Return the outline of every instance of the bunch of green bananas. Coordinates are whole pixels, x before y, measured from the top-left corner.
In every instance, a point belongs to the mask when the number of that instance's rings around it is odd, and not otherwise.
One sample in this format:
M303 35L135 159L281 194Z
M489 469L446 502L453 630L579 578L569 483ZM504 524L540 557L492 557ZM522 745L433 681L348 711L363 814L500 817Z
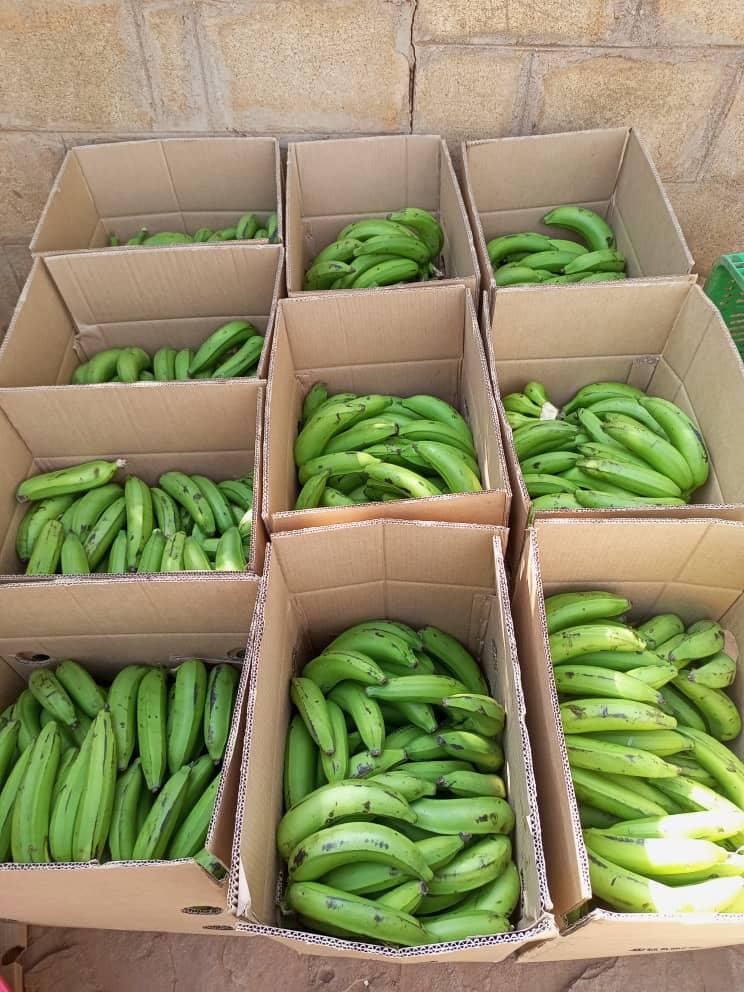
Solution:
M509 919L520 899L520 883L509 836L516 822L499 772L504 760L499 740L505 723L505 709L491 697L478 663L459 641L432 625L417 631L404 623L384 619L361 622L340 634L291 681L291 698L296 710L289 725L284 764L285 813L277 830L277 847L288 869L285 905L307 929L333 936L409 946L495 934L511 930Z
M676 614L657 614L635 628L619 619L632 606L628 599L608 592L591 590L553 595L545 601L548 634L567 752L584 833L594 896L621 912L687 913L692 912L744 912L744 858L737 851L744 842L744 764L722 742L733 740L743 728L738 708L723 690L735 680L736 663L724 650L724 632L717 622L703 619L687 627Z
M503 287L521 284L560 284L580 282L601 282L626 279L626 260L624 255L615 249L615 235L605 220L591 209L575 206L559 206L542 217L542 223L575 232L582 240L583 245L571 240L560 239L533 232L505 235L491 240L487 247L496 285Z
M196 570L243 571L250 556L253 496L253 475L217 483L204 476L172 471L160 475L158 487L149 487L139 476L128 476L123 486L113 480L123 461L97 460L34 476L23 482L16 491L19 501L32 503L21 521L16 536L16 551L28 575L66 574L187 571Z
M220 768L228 737L237 690L238 672L230 664L217 664L209 669L201 659L187 659L172 673L161 667L130 665L120 670L107 689L99 685L85 668L73 660L65 660L54 669L35 669L19 698L0 715L0 862L35 863L175 859L195 857L208 867L211 859L203 847L220 782Z
M97 353L94 357L78 366L71 379L72 384L95 384L108 382L165 381L200 379L219 379L255 376L264 345L264 338L251 323L234 319L216 330L202 344L195 353L188 348L177 350L171 347L160 348L152 357L141 347L109 348Z
M202 227L192 235L176 232L159 232L150 236L148 229L144 227L135 235L123 243L115 233L109 234L109 246L118 246L122 244L129 246L172 246L182 244L205 243L265 239L272 243L278 242L278 220L276 212L269 214L264 225L253 212L241 216L235 225L224 229L214 230L208 227Z
M302 413L302 426L294 445L294 457L301 487L294 509L343 506L378 501L418 498L461 492L480 492L483 488L471 431L463 416L446 402L431 395L418 395L405 398L379 394L358 395L351 392L329 395L326 385L320 382L313 385L305 397Z
M533 509L593 509L656 506L677 506L689 503L693 493L706 482L709 474L709 456L701 433L691 419L673 402L646 394L625 382L598 382L582 387L560 412L549 400L544 385L532 380L521 393L512 393L502 399L527 491L533 499Z
M368 288L440 278L442 274L435 264L440 255L444 241L444 232L439 222L433 214L420 208L408 207L381 218L368 218L352 222L341 230L335 241L320 251L305 274L303 290L353 289Z

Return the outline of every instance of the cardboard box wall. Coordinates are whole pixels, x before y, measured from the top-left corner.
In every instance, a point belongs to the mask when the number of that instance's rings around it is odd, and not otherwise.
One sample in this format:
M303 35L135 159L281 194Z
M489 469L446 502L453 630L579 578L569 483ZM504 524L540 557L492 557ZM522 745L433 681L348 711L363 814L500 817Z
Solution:
M123 384L74 388L0 390L0 524L0 581L17 580L21 565L15 553L16 531L29 505L16 502L15 493L19 483L30 476L99 458L127 460L115 478L122 482L128 473L138 475L153 487L162 473L171 470L202 474L219 481L254 472L253 532L248 570L260 574L266 538L260 514L262 471L260 455L262 443L262 416L265 384L257 379L233 380L227 385L200 389L200 382L161 383L156 390ZM29 582L55 582L55 578L35 577Z
M266 485L263 508L265 521L271 532L382 517L505 525L509 517L510 489L499 432L498 419L472 298L464 286L386 290L366 294L339 292L280 301L267 390L265 446ZM471 425L485 492L300 511L293 510L299 489L292 449L298 432L304 396L315 381L326 381L331 392L388 393L405 396L431 392L462 411Z
M241 319L250 322L267 338L256 375L266 377L276 300L283 294L283 249L279 246L257 246L229 243L199 247L186 253L176 248L131 248L115 252L102 251L50 256L35 261L0 349L0 388L69 386L72 391L87 387L69 385L76 366L106 348L140 346L152 356L163 346L196 349L214 331L230 320ZM206 384L215 385L211 380L194 380ZM144 383L158 389L160 383Z
M713 516L744 520L744 454L740 440L740 425L744 423L744 366L716 307L692 281L671 279L630 282L611 286L572 286L564 294L559 287L532 288L496 295L490 327L484 323L514 498L511 524L515 534L524 531L532 505L526 490L500 397L522 389L530 379L543 382L553 403L564 405L581 386L597 381L615 380L629 383L676 403L698 423L710 454L710 477L689 506L598 510L538 511L537 517L670 517Z
M628 597L633 604L631 619L637 622L657 613L675 612L688 624L700 618L718 619L744 645L744 523L692 519L688 520L642 520L540 521L529 531L513 589L512 604L521 670L524 682L548 865L549 886L562 932L558 940L525 953L525 961L590 958L725 946L744 943L744 914L627 915L595 907L573 925L566 925L565 916L578 906L587 907L591 896L588 867L568 765L547 638L544 597L560 592L597 588ZM744 706L744 682L740 674L730 692L740 709ZM729 744L740 757L744 757L744 741L741 736Z
M464 195L476 244L483 287L488 290L491 307L497 291L486 246L491 239L505 234L529 231L580 241L576 233L542 225L542 217L554 207L568 204L587 207L601 214L614 230L618 249L626 255L628 277L632 278L689 274L694 262L655 167L636 128L613 128L463 142Z
M464 282L477 297L480 279L478 261L464 203L446 144L438 135L394 135L289 143L287 153L287 284L290 297L301 293L305 272L319 251L335 240L340 230L352 221L367 217L380 217L409 206L426 209L437 216L444 229L444 282ZM432 281L423 285L439 285Z
M545 879L540 830L518 665L516 660L502 552L505 532L497 528L384 520L280 534L272 540L256 616L247 721L230 888L231 909L252 922L238 924L238 933L267 936L302 952L324 956L415 963L425 961L498 961L532 942L552 937L555 932ZM292 931L281 926L275 904L280 865L275 847L275 831L282 813L282 765L289 710L289 680L338 633L357 622L375 617L395 618L419 627L433 622L464 642L482 663L493 695L507 707L504 741L507 793L516 813L514 857L523 883L519 920L512 933L416 949L393 949Z
M68 151L48 197L30 246L33 255L108 247L109 235L115 233L123 245L144 226L152 233L171 231L192 234L204 225L219 230L234 225L242 214L253 211L263 223L270 212L278 213L277 241L283 239L283 214L279 141L269 137L208 137L156 139L76 146Z
M96 678L107 682L127 663L174 666L184 657L203 657L209 664L228 661L241 666L241 677L220 788L206 846L226 866L230 862L245 717L245 693L248 682L248 662L242 665L260 583L256 576L219 573L195 575L188 574L149 577L66 578L39 587L28 583L0 586L0 702L3 708L16 699L34 668L72 657L89 668ZM192 859L172 861L37 865L0 864L0 917L38 925L150 931L202 932L231 930L234 921L226 911L226 882L219 883Z

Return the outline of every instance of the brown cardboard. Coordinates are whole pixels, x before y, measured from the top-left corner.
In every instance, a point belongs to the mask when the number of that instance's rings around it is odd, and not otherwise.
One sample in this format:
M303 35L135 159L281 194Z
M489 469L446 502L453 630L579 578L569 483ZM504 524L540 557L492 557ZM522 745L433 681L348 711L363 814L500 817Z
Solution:
M14 498L19 483L32 475L99 458L124 458L127 464L116 477L123 480L127 473L139 475L150 485L155 485L160 474L171 469L202 474L219 481L254 471L253 541L248 569L260 574L266 537L260 515L262 421L264 383L256 379L233 380L221 387L201 389L198 382L159 383L159 389L148 389L149 383L44 389L0 389L0 449L4 454L0 467L0 582L18 578L20 565L15 552L15 535L26 508ZM58 582L53 577L28 579L35 583Z
M301 952L326 956L409 962L436 961L499 961L526 944L551 937L554 932L544 875L539 823L501 548L506 532L497 528L384 520L280 534L272 542L255 621L246 731L230 887L230 908L252 922L238 925L239 933L269 936ZM282 809L282 757L289 712L289 679L337 633L356 622L373 617L395 617L418 627L433 621L464 642L483 663L493 694L507 706L507 721L504 742L508 791L516 812L515 854L523 885L520 922L510 934L410 950L397 950L292 931L282 927L275 905L279 864L275 849L275 833Z
M442 282L464 282L474 295L478 294L480 277L473 239L463 201L447 147L438 135L395 135L289 143L287 151L287 284L290 297L301 294L305 271L319 251L335 240L339 231L353 220L369 217L380 217L408 206L426 209L438 217L445 233L443 252L445 279L437 283L427 282L421 285L438 285Z
M265 435L266 485L263 508L265 521L272 532L379 517L505 525L509 515L510 493L493 398L472 299L464 286L378 290L373 293L339 292L280 301L267 390L267 429ZM293 511L299 489L292 451L298 428L304 394L315 381L326 381L331 392L390 393L405 396L431 392L461 409L472 426L484 487L483 492L335 508Z
M160 576L144 581L140 578L67 578L39 587L27 583L0 586L0 698L3 708L16 698L34 668L73 656L100 678L109 680L123 666L133 662L172 667L185 657L203 657L208 663L243 662L259 586L256 576L223 574ZM203 932L212 928L232 929L232 920L226 911L226 889L190 858L175 862L161 861L20 866L11 864L0 865L0 917L38 925L183 932ZM248 665L241 665L241 677L219 795L205 846L227 865L230 860L241 749L235 743L243 738Z
M162 231L192 233L201 227L224 228L233 225L244 212L254 212L263 223L272 211L278 214L278 241L283 240L283 221L280 162L278 140L268 137L208 137L155 139L77 146L68 151L51 190L30 245L33 255L107 247L110 234L115 232L122 244L145 226L152 234Z
M588 207L603 215L614 229L619 250L626 255L629 278L685 275L692 270L693 260L657 172L637 130L633 128L612 128L543 135L534 135L463 142L464 194L475 240L483 283L492 307L497 292L486 247L488 241L503 234L533 231L578 241L576 234L543 225L540 219L555 206L572 204Z
M633 602L632 620L639 621L654 613L676 612L688 623L703 617L717 619L744 644L744 524L706 519L593 521L541 520L528 533L514 585L512 603L522 675L525 683L529 730L532 737L551 892L563 930L560 939L524 955L528 960L558 960L708 948L744 943L744 914L678 915L622 914L595 908L573 925L566 925L565 916L578 906L587 906L591 894L586 857L568 765L547 638L543 597L565 591L600 588L626 596ZM740 709L744 704L744 683L739 677L730 691ZM740 757L744 755L744 737L729 744Z
M538 518L550 517L723 517L744 521L744 460L736 426L744 421L744 366L716 307L690 279L638 280L611 286L570 286L568 292L525 288L513 293L496 294L491 325L484 322L514 497L512 527L518 534L526 525L531 508L500 397L519 390L532 378L544 383L554 404L564 405L580 387L593 381L616 380L630 383L676 403L696 420L708 445L711 462L710 478L689 506L668 508L555 511L538 511Z
M78 364L109 347L142 346L151 356L162 346L197 349L209 334L232 319L249 320L267 339L256 374L263 379L267 374L275 304L283 292L283 250L280 246L227 243L200 247L185 253L176 248L131 248L115 252L101 251L48 256L35 261L0 349L0 391L10 387L65 387L75 391L88 387L70 385L71 376ZM195 380L213 387L215 380ZM161 383L147 383L157 390Z

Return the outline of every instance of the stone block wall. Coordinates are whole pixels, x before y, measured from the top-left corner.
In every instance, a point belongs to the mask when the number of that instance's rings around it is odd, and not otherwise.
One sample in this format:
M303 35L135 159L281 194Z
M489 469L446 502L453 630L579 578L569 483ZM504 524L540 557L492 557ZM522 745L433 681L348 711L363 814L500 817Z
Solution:
M449 140L455 153L462 138L535 133L634 123L645 136L703 274L718 254L744 246L744 14L740 0L411 0L0 0L0 326L6 322L29 267L27 245L51 182L66 150L76 144L138 137L192 134L276 134L286 139L357 133L438 132Z

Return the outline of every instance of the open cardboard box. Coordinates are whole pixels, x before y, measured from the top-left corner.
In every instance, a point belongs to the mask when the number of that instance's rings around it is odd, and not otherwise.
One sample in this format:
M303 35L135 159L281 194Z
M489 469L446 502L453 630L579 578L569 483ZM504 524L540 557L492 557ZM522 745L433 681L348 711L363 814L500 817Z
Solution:
M489 292L489 304L493 306L496 288L486 247L489 240L505 234L533 231L580 242L575 233L543 225L541 218L554 207L567 204L587 207L602 215L615 231L617 246L626 256L628 277L684 275L692 270L693 260L657 172L636 129L625 127L463 142L464 193L480 263L482 284Z
M145 226L152 235L164 230L192 234L203 226L219 229L234 225L242 214L253 211L263 223L270 213L277 212L278 224L277 241L283 239L280 154L277 139L269 137L203 137L141 140L78 146L69 150L52 187L30 245L32 254L75 251L106 247L113 232L123 244Z
M513 590L512 605L534 757L548 865L550 890L562 930L560 939L524 955L529 960L573 959L698 949L744 943L744 914L680 915L625 914L592 907L587 859L569 770L548 643L543 597L560 592L598 588L628 597L633 604L631 618L638 622L655 613L675 612L688 624L703 617L719 620L744 645L744 523L691 519L687 520L640 520L540 521L528 534ZM744 705L744 680L739 676L730 691L740 710ZM588 912L577 923L566 924L566 916L580 906ZM744 741L741 736L729 745L744 758Z
M265 469L267 482L263 506L264 519L271 532L382 517L401 519L507 525L511 495L489 376L472 298L463 285L425 289L383 290L363 294L339 292L279 302L267 391L267 428L265 434ZM299 489L293 454L304 396L315 381L325 381L331 392L383 393L407 396L429 392L459 408L472 427L484 490L480 492L300 511L293 510Z
M175 667L182 658L202 656L209 665L225 661L241 666L241 675L220 788L206 844L207 849L229 867L245 720L245 694L248 683L248 661L243 663L259 587L256 576L221 573L157 576L153 582L135 578L65 578L42 587L26 583L0 586L0 706L4 708L17 698L33 669L73 657L105 683L129 663ZM36 925L150 931L193 932L232 930L234 920L226 910L227 883L217 881L191 858L175 861L24 865L0 864L0 917Z
M494 528L384 520L281 534L272 540L256 615L245 740L230 887L230 908L252 922L238 925L237 932L271 937L302 953L410 963L429 961L499 961L523 946L555 935L544 871L539 820L502 553L505 530ZM482 664L494 696L506 707L507 717L503 741L508 795L517 815L513 854L523 883L519 918L512 933L413 949L398 950L295 931L282 926L276 904L280 866L275 846L276 827L282 814L282 759L290 711L289 681L330 639L352 624L374 617L397 618L418 628L433 622L464 642Z
M396 135L289 143L287 154L287 284L290 297L302 293L304 274L320 250L335 240L340 230L352 221L367 217L381 217L406 207L424 208L437 216L444 229L443 264L445 282L464 282L474 295L478 293L480 278L478 261L464 204L446 144L438 135ZM438 285L442 283L428 281L422 285Z
M115 478L122 482L128 473L138 475L153 487L162 473L171 470L202 474L217 481L239 477L250 471L254 472L253 530L248 571L261 573L266 538L260 515L262 418L265 383L252 379L231 381L230 388L200 389L197 382L161 383L159 389L141 389L123 384L73 389L0 389L0 447L4 455L0 467L0 581L17 580L22 567L15 550L16 531L29 505L16 502L15 493L19 483L30 476L99 458L127 460ZM55 577L36 577L26 580L33 583L59 582Z
M536 288L496 295L490 329L487 318L484 323L514 497L512 529L520 534L527 524L531 506L500 397L521 389L531 380L543 382L553 403L563 405L584 385L595 381L616 380L633 384L649 393L675 402L698 423L710 451L711 475L687 507L538 511L537 517L691 517L712 516L744 520L744 459L738 428L744 421L744 366L718 311L700 288L688 278L631 282L609 286L570 286L568 293Z
M116 252L87 252L36 259L0 350L0 388L68 386L76 367L106 348L138 346L152 356L162 346L197 349L212 332L235 318L249 321L267 338L256 374L263 379L267 374L275 304L283 292L283 251L282 247L227 244L198 247L186 253L176 248L133 248ZM69 386L64 393L73 397L83 386ZM194 380L211 386L224 380ZM137 383L157 389L161 383Z

